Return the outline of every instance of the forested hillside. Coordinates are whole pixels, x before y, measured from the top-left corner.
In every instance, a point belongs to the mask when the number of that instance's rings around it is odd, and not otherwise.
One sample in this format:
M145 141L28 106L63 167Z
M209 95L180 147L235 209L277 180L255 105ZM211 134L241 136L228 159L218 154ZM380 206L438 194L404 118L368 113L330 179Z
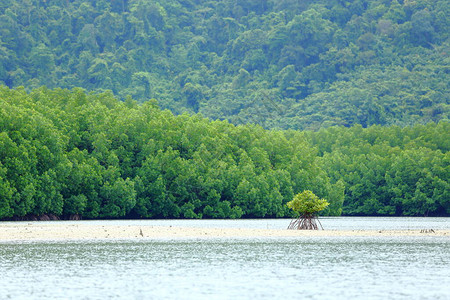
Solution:
M28 219L41 216L97 218L223 218L292 216L285 204L297 193L308 190L331 202L324 215L450 215L449 31L450 7L447 0L249 0L245 1L153 0L2 0L0 4L0 219Z
M360 126L350 128L333 127L315 132L265 130L258 125L233 125L226 121L210 121L198 115L174 115L167 110L160 110L154 100L140 104L128 97L125 101L117 100L112 93L87 94L80 89L69 90L40 88L28 93L22 88L14 89L0 86L0 218L28 219L48 215L65 218L75 217L94 218L223 218L292 216L285 204L298 192L308 189L331 203L324 213L330 215L450 215L449 152L450 144L450 123L443 122L404 128L375 126L365 129Z
M226 119L235 124L255 123L267 128L294 129L317 129L334 125L351 126L356 123L366 127L374 124L403 126L449 119L449 23L450 7L447 0L356 0L350 1L328 0L256 0L238 1L232 0L210 1L188 0L94 0L89 1L23 0L2 0L0 4L0 82L11 88L23 86L29 91L40 86L68 88L80 87L97 92L110 90L123 101L129 95L141 102L154 98L162 108L167 108L176 114L198 112L211 119Z

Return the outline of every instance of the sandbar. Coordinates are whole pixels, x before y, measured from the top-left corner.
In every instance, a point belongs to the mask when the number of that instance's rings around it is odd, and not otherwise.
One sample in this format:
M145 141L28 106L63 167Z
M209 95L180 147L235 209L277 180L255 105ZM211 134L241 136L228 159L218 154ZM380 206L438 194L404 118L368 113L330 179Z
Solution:
M113 239L172 239L195 238L255 238L278 237L345 237L368 236L372 237L377 236L383 237L422 236L443 236L450 237L450 230L446 229L424 230L410 229L412 230L309 230L265 229L233 228L193 228L165 226L131 225L118 225L78 224L59 222L56 221L43 223L37 222L24 222L16 223L14 222L0 223L0 241L22 241L45 240L78 240Z

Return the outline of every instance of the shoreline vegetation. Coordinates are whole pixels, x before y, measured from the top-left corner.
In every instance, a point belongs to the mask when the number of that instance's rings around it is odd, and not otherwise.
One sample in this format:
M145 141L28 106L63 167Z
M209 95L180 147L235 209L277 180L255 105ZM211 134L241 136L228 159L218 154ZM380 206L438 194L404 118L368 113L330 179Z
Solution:
M209 1L109 1L103 0L41 1L9 0L0 2L0 220L69 219L76 216L84 219L221 219L295 217L286 205L298 193L308 190L331 204L320 214L326 216L450 216L449 173L450 108L448 95L449 1L362 0L342 1L311 0Z
M103 0L41 1L0 1L0 220L113 219L222 219L295 217L286 204L297 194L307 190L330 203L320 214L326 216L450 216L449 173L450 109L448 91L449 7L447 1L362 0L342 1L311 0L207 1L109 1Z
M13 241L65 240L98 240L139 239L162 239L207 238L271 238L284 237L288 238L305 237L362 237L366 236L393 237L418 236L450 236L450 229L429 229L425 230L421 229L395 230L303 230L236 228L190 228L171 226L114 225L70 224L65 224L61 222L56 222L51 224L27 223L6 223L0 224L0 242Z
M294 217L294 213L285 205L299 192L308 190L331 203L321 215L438 216L450 215L448 171L448 146L450 123L444 122L408 127L332 127L315 132L266 130L256 125L235 126L226 121L211 121L199 115L175 115L168 111L164 111L151 101L141 104L131 101L121 102L110 93L88 94L81 89L70 90L39 88L29 93L22 89L15 90L0 86L0 219L26 219L38 216L52 215L63 220L77 215L84 219L128 218L163 218L212 219L267 218Z

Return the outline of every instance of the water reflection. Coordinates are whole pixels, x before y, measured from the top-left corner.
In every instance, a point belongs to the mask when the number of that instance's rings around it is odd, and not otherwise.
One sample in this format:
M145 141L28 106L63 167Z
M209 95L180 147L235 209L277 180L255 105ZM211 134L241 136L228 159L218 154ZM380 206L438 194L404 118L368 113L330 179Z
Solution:
M371 238L367 237L343 238L321 238L233 239L128 241L106 242L50 242L6 243L0 244L0 268L2 275L0 282L0 296L7 298L49 298L94 299L117 298L147 299L180 298L211 299L288 298L300 297L308 299L338 298L391 299L446 299L450 280L448 268L450 260L449 248L450 240L444 237Z
M420 229L432 229L436 230L443 229L450 229L450 218L437 217L433 218L415 217L321 217L320 221L325 229L332 230L397 230ZM154 226L202 227L207 228L248 228L271 229L286 229L291 219L240 219L238 220L99 220L77 221L63 221L67 224L87 224L110 225L131 225Z

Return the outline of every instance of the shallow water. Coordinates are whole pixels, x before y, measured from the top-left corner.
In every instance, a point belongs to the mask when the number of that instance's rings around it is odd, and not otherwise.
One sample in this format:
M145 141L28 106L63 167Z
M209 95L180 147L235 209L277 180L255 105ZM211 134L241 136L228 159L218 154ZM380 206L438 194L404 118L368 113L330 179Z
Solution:
M450 229L450 218L435 217L431 218L417 217L322 217L319 219L324 229L331 230L397 230L420 229ZM68 224L88 224L111 225L173 226L184 227L221 228L246 228L269 229L286 229L291 221L290 219L263 219L211 220L184 220L112 220L62 221ZM29 223L27 222L1 222L4 223ZM55 221L48 222L38 222L41 223L51 223Z
M425 236L421 237L327 237L204 239L192 239L174 240L166 239L103 241L54 241L8 242L0 243L0 299L9 299L176 299L334 299L450 299L450 237ZM322 225L342 229L341 226L360 226L364 229L413 229L424 228L443 229L448 228L447 218L428 219L416 218L401 222L402 218L331 218L322 220ZM93 221L97 223L116 224L135 224L218 227L284 228L290 220L186 221Z

